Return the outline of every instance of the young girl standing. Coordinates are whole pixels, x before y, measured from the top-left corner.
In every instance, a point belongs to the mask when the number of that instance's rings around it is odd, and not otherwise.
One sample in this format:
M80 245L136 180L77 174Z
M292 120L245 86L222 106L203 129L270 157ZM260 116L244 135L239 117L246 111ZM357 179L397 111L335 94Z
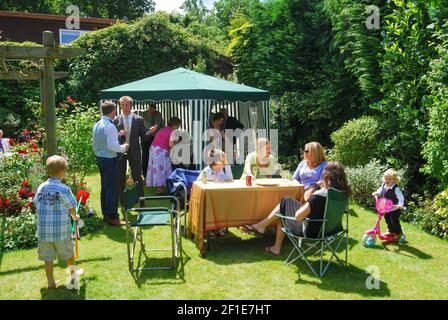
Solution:
M385 215L385 218L388 229L388 232L384 235L389 236L396 238L394 240L399 240L403 234L399 218L404 207L404 197L398 185L400 182L400 178L395 170L389 169L384 172L383 183L379 189L371 195L379 197L384 197L391 200L394 205L393 209L389 213Z

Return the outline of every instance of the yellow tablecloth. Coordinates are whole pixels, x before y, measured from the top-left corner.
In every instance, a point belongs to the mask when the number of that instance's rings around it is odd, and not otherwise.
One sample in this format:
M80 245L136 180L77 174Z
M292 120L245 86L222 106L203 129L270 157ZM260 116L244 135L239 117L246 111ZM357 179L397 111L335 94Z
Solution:
M283 197L288 196L303 202L304 186L295 181L291 181L280 179L269 179L268 182L278 181L279 185L273 186L263 186L257 185L255 180L252 187L246 186L245 180L235 180L231 182L216 183L212 182L205 184L197 180L193 185L190 200L188 219L188 226L190 230L194 235L199 249L204 253L204 238L207 231L230 227L236 227L248 224L253 224L265 218L280 202Z

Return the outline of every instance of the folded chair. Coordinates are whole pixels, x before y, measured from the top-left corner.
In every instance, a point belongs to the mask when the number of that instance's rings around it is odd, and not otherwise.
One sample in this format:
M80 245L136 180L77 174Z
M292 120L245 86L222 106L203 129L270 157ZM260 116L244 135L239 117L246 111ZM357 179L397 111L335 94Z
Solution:
M331 188L328 191L328 196L326 200L325 211L323 219L311 219L307 218L304 223L317 222L323 222L317 238L300 237L292 233L286 226L285 220L295 220L295 217L288 217L278 214L282 222L283 227L282 229L293 244L293 248L284 263L288 265L302 257L313 273L318 277L323 277L334 257L338 261L340 265L347 265L348 257L348 199L344 192ZM315 268L308 259L309 255L319 255L319 268ZM345 262L338 257L337 252L344 242L346 243L345 254ZM324 253L327 249L330 253L330 257L328 261L324 263ZM344 214L346 218L345 226L343 226ZM307 246L306 248L302 244Z
M183 213L181 213L181 217L184 217L184 221L183 225L185 231L187 215L189 203L189 199L192 188L193 183L196 181L200 174L200 171L179 168L174 170L170 176L166 180L168 192L171 195L179 199L181 205L181 209L183 209Z
M124 215L126 223L126 234L127 250L129 269L132 273L138 270L149 270L174 269L177 264L177 260L181 251L180 217L179 210L180 204L178 199L172 196L161 196L139 197L137 182L133 187L124 191ZM156 267L152 267L134 268L134 259L136 251L136 243L140 241L141 252L156 251L172 251L171 263L170 266ZM171 230L171 248L165 249L146 249L143 239L143 233L142 229L145 227L155 227L158 226L168 226ZM137 203L144 203L155 200L171 200L170 208L162 207L154 207L134 208ZM129 216L131 212L138 213L135 222L130 221Z

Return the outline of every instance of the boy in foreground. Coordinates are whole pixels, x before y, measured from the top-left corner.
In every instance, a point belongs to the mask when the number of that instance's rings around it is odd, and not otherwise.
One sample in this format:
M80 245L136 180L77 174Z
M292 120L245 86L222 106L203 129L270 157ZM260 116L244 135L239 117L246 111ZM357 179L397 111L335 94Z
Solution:
M39 259L45 262L45 268L48 284L48 288L56 288L56 283L53 273L54 265L53 261L58 257L59 260L66 260L68 267L74 266L74 246L71 237L71 218L77 221L81 218L76 213L76 209L77 203L69 187L61 182L66 176L66 171L68 164L65 158L58 156L52 156L47 159L46 164L47 171L50 178L45 182L40 185L33 200L36 206L37 212L38 255ZM77 275L81 275L85 272L81 269L72 268Z

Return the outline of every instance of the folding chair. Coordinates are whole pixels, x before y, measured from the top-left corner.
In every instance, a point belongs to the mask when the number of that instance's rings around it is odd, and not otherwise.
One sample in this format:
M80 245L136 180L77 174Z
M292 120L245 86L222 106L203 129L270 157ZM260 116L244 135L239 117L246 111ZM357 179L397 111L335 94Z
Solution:
M283 227L282 229L291 241L294 246L284 263L287 266L302 257L313 273L318 277L323 277L327 270L333 258L337 260L340 265L347 265L348 257L348 199L345 193L329 187L328 196L326 200L325 211L323 219L306 219L304 223L317 222L323 222L317 238L300 237L292 233L286 226L285 222L287 219L295 221L295 217L288 217L278 214L281 219ZM320 254L319 269L313 267L307 257L313 254ZM344 263L337 255L337 252L341 246L345 239L346 246L345 251L345 259ZM328 261L324 265L324 250L329 249L331 255ZM346 215L346 222L345 227L343 226L344 214ZM306 248L302 247L302 243L309 246ZM314 249L318 250L313 253Z
M126 223L126 238L129 269L132 273L138 270L157 270L174 269L177 264L177 257L179 257L181 251L180 218L179 210L180 204L178 199L172 196L163 196L139 197L137 183L130 189L124 189L124 215ZM155 267L134 268L134 259L136 251L136 243L140 242L141 248L141 252L156 251L172 251L171 266ZM171 230L171 248L165 249L146 249L143 239L143 235L142 228L147 227L153 227L156 226L169 226ZM135 204L152 200L171 200L171 208L161 207L156 207L134 208ZM129 221L129 213L136 212L138 216L134 222ZM131 246L130 237L132 234L133 240Z

